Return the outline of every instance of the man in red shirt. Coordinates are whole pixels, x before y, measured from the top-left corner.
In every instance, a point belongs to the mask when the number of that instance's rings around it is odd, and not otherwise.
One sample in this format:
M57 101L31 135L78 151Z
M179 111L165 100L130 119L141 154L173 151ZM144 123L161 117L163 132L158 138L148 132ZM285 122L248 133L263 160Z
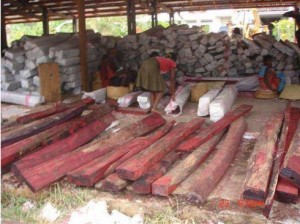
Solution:
M161 75L168 72L170 75L170 84L171 82L170 88L171 98L174 99L175 95L175 83L176 79L175 74L176 63L175 62L176 58L175 54L170 54L170 58L168 58L157 56L151 57L144 61L138 73L136 83L136 87L146 91L150 91L151 103L153 112L158 112L157 107L160 100L163 97L164 93L167 89L165 81Z

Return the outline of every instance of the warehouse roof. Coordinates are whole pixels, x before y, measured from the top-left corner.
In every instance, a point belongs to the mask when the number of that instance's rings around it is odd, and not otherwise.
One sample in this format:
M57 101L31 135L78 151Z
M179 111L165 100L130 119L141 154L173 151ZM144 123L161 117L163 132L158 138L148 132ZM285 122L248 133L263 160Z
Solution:
M134 0L135 4L135 14L151 14L153 7L152 1L156 1L157 12L167 12L194 11L200 11L212 9L250 8L269 7L277 7L296 6L300 1L298 0L277 0L279 1L271 0ZM5 13L5 20L7 24L12 23L21 23L42 21L42 14L46 9L50 20L69 19L78 18L78 12L75 0L2 0L1 5L2 13ZM119 16L127 14L127 0L85 0L85 12L87 18L94 17Z

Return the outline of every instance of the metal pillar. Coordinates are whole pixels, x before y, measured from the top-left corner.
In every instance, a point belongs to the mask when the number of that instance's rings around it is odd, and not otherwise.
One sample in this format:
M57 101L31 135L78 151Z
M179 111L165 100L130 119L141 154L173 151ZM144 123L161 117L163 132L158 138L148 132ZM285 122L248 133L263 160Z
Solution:
M79 0L77 0L78 15L79 23L79 38L80 56L81 80L82 90L84 91L88 91L90 90L89 79L88 71L87 56L87 40L86 33L85 14L85 1Z
M72 21L73 31L75 34L77 31L77 20L75 16Z
M152 10L153 8L151 15L152 27L156 26L158 25L157 10L157 6L156 2L157 4L156 0L154 0L151 2Z
M169 14L169 24L171 25L175 24L174 15L173 9Z
M43 25L43 35L49 35L49 22L48 15L48 11L44 6L42 11Z
M128 34L136 34L136 19L135 8L135 4L134 0L127 0L127 16L128 30Z
M1 13L1 55L2 57L4 53L3 49L4 51L7 47L8 49L7 41L6 28L5 21L5 17L4 13L2 13ZM2 0L1 4L2 8L3 9L3 4L4 4ZM2 9L2 12L4 12L3 11Z

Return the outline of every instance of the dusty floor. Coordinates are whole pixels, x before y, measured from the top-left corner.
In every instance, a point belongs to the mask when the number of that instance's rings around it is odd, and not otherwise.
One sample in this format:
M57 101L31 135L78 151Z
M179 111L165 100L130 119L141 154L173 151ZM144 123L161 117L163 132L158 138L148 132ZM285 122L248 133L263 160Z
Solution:
M252 111L245 117L248 125L243 141L237 154L230 168L220 182L217 187L210 196L208 202L203 205L193 205L181 200L174 195L169 198L165 198L132 194L130 190L117 194L113 194L106 192L101 192L91 189L91 192L96 192L96 199L102 200L106 200L111 208L117 209L126 214L131 216L138 213L152 215L159 213L168 213L170 208L173 214L177 219L167 223L237 223L242 224L251 223L255 224L264 223L300 223L300 202L295 205L291 205L275 202L269 219L268 220L262 215L260 210L255 208L243 208L237 204L240 197L248 159L255 143L255 139L258 135L269 116L277 112L283 112L287 104L287 101L277 99L271 100L259 100L251 98L239 97L235 102L234 107L243 104L249 104L253 105ZM168 120L176 119L176 121L188 121L196 117L197 104L189 103L185 106L183 113L180 117L164 116ZM6 119L17 114L19 115L27 112L29 108L18 106L6 105L2 105L1 111L2 117ZM127 115L120 113L113 113L120 122L121 126L125 126L130 123L143 117L140 115ZM29 192L28 188L22 184L15 182L13 187L17 187L22 191ZM300 102L293 102L294 106L300 107ZM9 186L2 182L2 190ZM3 179L11 177L4 176ZM38 107L36 110L43 109Z

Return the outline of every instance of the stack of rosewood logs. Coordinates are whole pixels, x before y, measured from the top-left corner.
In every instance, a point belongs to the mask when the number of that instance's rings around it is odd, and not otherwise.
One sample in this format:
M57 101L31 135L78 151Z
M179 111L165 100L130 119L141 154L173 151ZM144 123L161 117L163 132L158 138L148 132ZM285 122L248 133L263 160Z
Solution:
M187 193L181 196L192 201L204 202L227 170L236 153L246 127L246 123L243 116L251 110L252 106L242 105L229 112L220 120L208 126L204 124L204 118L196 118L188 122L166 121L161 115L154 113L147 115L115 132L106 130L115 119L113 115L119 111L114 111L107 105L86 107L94 102L90 97L71 104L58 104L53 108L20 117L13 122L5 125L2 130L2 144L1 155L2 169L11 170L15 175L26 183L31 190L35 192L45 188L65 177L67 181L80 186L93 187L111 191L120 191L127 187L137 193L167 196L173 193L176 188L188 178L191 184ZM213 163L203 170L203 164L209 157ZM88 108L90 113L82 114ZM99 136L103 131L107 134Z
M296 108L289 105L286 110L285 114L281 113L276 114L266 123L265 127L257 141L254 149L248 164L247 174L245 182L242 196L244 200L252 200L257 201L264 205L264 214L268 217L270 213L275 196L280 201L285 202L296 203L298 199L298 195L300 186L300 124L299 120L300 116L300 108ZM278 139L280 131L282 132L278 143Z

